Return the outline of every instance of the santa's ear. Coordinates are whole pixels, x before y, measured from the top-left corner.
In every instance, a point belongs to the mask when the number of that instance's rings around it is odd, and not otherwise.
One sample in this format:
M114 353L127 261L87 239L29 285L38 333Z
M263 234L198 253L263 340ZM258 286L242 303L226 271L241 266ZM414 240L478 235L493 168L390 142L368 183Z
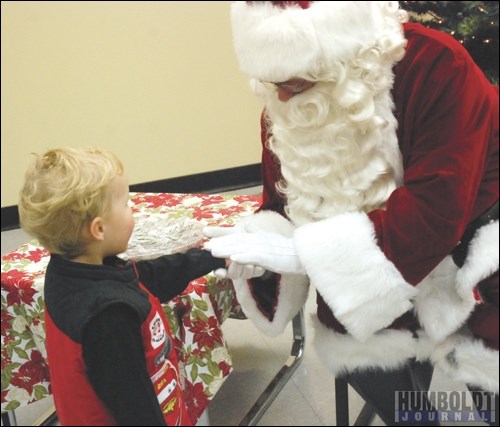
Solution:
M90 223L88 227L88 231L92 239L94 239L100 241L104 240L104 222L102 217L95 217Z

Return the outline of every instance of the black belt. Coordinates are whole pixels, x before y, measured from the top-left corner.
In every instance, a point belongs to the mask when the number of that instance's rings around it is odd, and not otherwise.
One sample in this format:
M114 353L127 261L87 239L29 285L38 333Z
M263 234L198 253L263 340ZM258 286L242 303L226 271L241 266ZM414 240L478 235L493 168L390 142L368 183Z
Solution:
M458 267L462 267L466 258L470 242L479 228L492 222L499 219L499 203L498 199L493 205L477 218L468 225L461 239L455 248L453 249L452 253L453 260Z

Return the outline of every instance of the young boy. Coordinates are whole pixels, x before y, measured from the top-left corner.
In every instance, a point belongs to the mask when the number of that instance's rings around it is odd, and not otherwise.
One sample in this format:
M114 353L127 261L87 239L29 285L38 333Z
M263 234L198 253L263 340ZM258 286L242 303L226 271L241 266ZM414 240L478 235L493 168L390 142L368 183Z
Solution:
M61 148L47 151L43 156L37 156L27 171L18 209L22 228L37 239L52 254L46 271L45 288L46 343L55 405L61 425L192 425L180 388L177 358L171 341L169 327L160 303L167 301L182 292L190 281L224 265L224 260L213 258L209 252L196 248L183 253L162 256L154 260L124 261L115 256L125 251L134 227L134 221L129 203L129 186L122 164L112 153L96 148Z

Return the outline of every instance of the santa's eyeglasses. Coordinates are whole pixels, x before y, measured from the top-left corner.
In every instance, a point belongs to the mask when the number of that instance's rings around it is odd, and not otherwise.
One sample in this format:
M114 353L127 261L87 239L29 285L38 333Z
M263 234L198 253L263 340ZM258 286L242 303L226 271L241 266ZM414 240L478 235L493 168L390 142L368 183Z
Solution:
M259 80L261 83L273 85L278 89L283 90L289 93L293 94L297 94L309 89L313 87L317 83L315 82L303 79L297 79L291 79L287 81L281 82L274 82Z

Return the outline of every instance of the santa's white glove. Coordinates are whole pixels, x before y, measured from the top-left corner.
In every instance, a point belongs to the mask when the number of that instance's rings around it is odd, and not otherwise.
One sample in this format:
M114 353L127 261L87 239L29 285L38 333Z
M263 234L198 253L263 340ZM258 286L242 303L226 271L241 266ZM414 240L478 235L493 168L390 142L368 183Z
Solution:
M262 267L250 264L246 265L242 264L232 261L226 269L220 268L214 271L215 276L220 279L225 279L227 278L233 280L240 279L247 280L253 278L262 276L267 271Z
M227 278L232 280L241 279L246 280L264 275L266 271L263 267L250 264L241 264L237 262L231 261L229 266L226 268L220 268L214 271L215 276L219 279L225 279ZM231 234L240 233L245 233L245 228L239 225L232 227L220 227L212 226L203 228L203 234L207 237L211 238L215 237L219 237Z
M262 230L257 230L252 232L246 232L232 233L213 238L204 245L205 249L210 250L213 256L228 258L232 261L242 264L248 264L261 266L268 270L282 274L305 274L304 268L296 252L292 238L287 238L279 234L267 232Z

